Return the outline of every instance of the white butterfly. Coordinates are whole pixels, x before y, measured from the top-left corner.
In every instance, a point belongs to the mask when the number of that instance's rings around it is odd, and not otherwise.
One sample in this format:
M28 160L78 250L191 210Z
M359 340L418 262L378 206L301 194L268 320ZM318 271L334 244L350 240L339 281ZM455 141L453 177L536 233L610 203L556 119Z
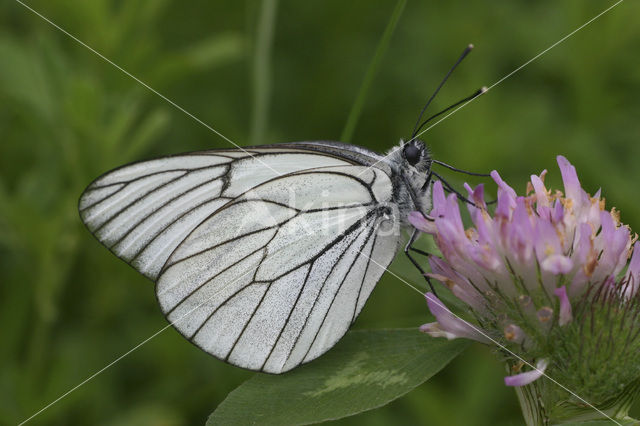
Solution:
M385 156L361 147L335 142L303 142L230 150L203 151L136 163L113 170L95 180L80 197L79 208L82 221L103 245L156 283L156 295L163 313L177 330L200 348L220 359L240 367L279 374L318 357L332 347L353 323L380 277L397 252L407 214L414 210L428 212L431 158L423 142L414 140L394 148Z

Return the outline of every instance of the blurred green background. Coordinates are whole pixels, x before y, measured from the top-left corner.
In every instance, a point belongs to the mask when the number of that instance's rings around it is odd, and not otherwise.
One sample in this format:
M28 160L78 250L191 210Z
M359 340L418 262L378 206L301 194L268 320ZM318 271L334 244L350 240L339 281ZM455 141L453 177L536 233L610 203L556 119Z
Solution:
M0 5L0 325L0 424L12 424L23 420L166 325L155 300L152 283L104 249L82 226L75 207L82 189L100 173L131 161L186 151L230 147L226 142L12 0ZM240 145L319 139L339 139L379 41L397 1L308 2L278 1L273 20L261 1L71 0L30 0L28 4ZM529 175L549 168L548 181L557 187L560 181L554 157L562 152L576 165L583 184L592 194L601 186L609 204L621 208L623 221L640 230L639 180L640 130L640 3L627 1L424 135L436 158L472 171L497 170L521 192ZM409 134L421 106L468 42L477 46L436 99L433 113L484 85L489 86L611 4L603 1L471 1L429 2L409 0L367 94L352 142L381 152ZM252 374L215 360L168 329L34 419L33 424L182 425L201 424L227 393ZM340 424L520 425L516 397L502 382L504 370L487 347L475 346L430 381L386 407L336 422ZM418 326L428 319L425 300L390 275L383 277L355 326L360 327ZM424 284L404 259L397 259L391 270L419 286ZM458 186L464 177L443 173ZM265 37L273 23L273 42Z

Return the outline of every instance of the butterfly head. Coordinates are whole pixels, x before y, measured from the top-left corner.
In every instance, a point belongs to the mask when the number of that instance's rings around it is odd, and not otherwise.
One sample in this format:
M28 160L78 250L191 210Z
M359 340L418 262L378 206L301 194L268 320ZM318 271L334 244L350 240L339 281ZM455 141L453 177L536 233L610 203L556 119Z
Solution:
M429 151L424 142L418 139L413 139L408 142L401 141L401 152L403 160L411 167L412 167L417 171L421 173L426 173L431 167L432 159Z

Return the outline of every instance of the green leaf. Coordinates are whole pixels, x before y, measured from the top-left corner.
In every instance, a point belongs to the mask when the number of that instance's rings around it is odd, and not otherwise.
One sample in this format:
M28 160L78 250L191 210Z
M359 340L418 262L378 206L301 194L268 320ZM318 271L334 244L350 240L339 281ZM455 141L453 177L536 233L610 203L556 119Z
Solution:
M229 394L208 419L207 425L248 424L306 424L341 418L382 406L405 394L437 373L469 345L468 341L458 340L433 339L412 328L406 329L368 330L352 331L329 352L318 360L282 375L257 374Z

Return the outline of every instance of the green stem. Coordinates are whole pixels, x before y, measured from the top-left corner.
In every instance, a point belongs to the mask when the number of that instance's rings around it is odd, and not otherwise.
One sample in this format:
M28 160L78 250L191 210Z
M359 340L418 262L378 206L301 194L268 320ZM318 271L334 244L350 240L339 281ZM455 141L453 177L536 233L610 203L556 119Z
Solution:
M379 65L387 50L391 38L404 9L406 4L406 0L399 0L392 14L385 30L379 42L372 60L368 68L359 90L358 94L349 114L348 118L342 133L340 140L344 142L350 142L362 110L367 94L378 69Z
M527 426L545 426L549 424L547 416L541 402L541 398L539 394L539 390L535 382L526 386L514 388L520 405L524 420Z
M250 140L252 145L259 145L263 142L268 120L269 102L271 87L271 56L275 26L277 6L277 0L263 0L261 6L255 44L252 77L253 94L252 117Z

